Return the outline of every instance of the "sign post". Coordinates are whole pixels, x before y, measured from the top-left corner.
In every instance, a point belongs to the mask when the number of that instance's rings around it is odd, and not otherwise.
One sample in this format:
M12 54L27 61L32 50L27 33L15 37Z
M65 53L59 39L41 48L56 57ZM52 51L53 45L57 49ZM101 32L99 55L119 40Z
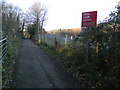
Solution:
M82 19L81 30L83 31L87 29L85 28L92 26L96 26L97 24L97 11L93 11L89 12L83 12L82 15ZM88 61L90 58L90 41L88 40L86 44L86 63L88 63Z
M83 31L86 27L95 26L97 25L97 11L92 11L90 12L83 12L82 15L82 22L81 27Z

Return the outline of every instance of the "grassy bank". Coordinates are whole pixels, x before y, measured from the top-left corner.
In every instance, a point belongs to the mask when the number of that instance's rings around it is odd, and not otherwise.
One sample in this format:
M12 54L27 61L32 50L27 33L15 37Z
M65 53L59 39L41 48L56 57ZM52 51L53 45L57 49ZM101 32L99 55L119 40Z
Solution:
M48 45L44 43L42 46L42 50L43 49L49 53L56 58L57 58L58 61L63 64L64 67L76 77L83 83L83 85L88 87L89 88L119 88L119 81L120 81L117 77L117 76L119 73L119 67L113 68L110 64L110 62L104 61L106 62L98 61L94 61L90 63L87 63L86 65L84 54L84 48L79 47L75 49L76 48L68 47L62 47L56 48L49 46Z
M2 62L2 88L10 88L12 83L13 75L14 68L16 60L19 54L19 51L22 40L19 38L8 38L7 43L7 54L5 58Z

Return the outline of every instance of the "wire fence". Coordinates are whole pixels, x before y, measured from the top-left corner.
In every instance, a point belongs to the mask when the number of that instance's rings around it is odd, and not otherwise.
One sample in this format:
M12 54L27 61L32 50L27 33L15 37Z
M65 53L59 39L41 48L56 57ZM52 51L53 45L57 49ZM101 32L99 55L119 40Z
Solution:
M57 46L55 45L60 46L68 46L72 44L73 42L74 41L69 39L71 38L62 37L56 36L46 36L48 35L45 36L43 41L49 45L50 46Z
M6 57L7 51L6 45L7 43L7 38L3 38L5 39L0 40L0 62L3 58L4 60L5 55Z

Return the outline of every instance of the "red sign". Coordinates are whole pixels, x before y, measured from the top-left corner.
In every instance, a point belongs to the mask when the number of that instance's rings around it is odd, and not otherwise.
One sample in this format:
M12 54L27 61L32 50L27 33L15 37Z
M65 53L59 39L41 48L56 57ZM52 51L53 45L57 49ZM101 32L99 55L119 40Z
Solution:
M80 26L85 27L96 26L97 22L97 11L92 11L90 12L83 12L82 15L82 25Z

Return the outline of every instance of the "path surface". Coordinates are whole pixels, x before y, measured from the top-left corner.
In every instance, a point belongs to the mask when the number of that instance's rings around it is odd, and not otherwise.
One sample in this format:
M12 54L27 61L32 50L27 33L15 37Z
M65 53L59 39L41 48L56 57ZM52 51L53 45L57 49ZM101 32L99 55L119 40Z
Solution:
M26 39L27 40L24 40L20 51L20 55L18 61L17 59L15 73L12 87L15 88L79 88L81 85L76 78L72 77L72 75L65 70L59 63L55 61L55 59L44 51L42 50L30 40Z

